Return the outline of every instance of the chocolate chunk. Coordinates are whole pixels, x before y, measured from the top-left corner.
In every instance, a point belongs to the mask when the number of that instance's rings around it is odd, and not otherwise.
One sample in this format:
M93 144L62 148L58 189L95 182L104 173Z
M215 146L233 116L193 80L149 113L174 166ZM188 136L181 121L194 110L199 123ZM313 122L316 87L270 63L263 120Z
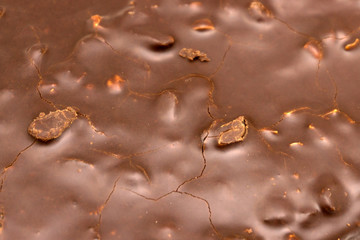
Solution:
M77 112L71 107L67 107L66 109L53 111L47 114L41 112L38 117L34 119L31 123L28 128L28 133L35 138L46 142L47 141L60 137L63 132L71 125L73 121L77 119Z
M221 132L218 137L218 144L219 146L223 146L234 143L239 142L244 140L247 135L248 131L248 123L244 116L239 116L239 117L227 123L220 126L219 131L222 131Z
M202 52L198 50L196 50L189 48L184 48L179 51L179 55L184 58L186 58L192 61L199 59L202 62L209 62L210 60L205 53Z

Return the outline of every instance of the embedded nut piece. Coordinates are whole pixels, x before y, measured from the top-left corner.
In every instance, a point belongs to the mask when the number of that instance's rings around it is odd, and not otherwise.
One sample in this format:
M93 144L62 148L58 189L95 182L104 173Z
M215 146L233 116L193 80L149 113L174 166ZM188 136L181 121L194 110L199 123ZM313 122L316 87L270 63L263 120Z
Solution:
M68 128L77 117L76 111L70 107L65 108L67 109L53 111L47 114L41 112L38 117L34 119L28 128L28 133L35 138L46 142L47 141L57 138L64 132L66 128Z
M184 48L179 51L179 55L184 58L188 58L190 61L194 61L194 60L198 59L202 62L209 62L210 60L205 53L202 52L198 50L196 50L189 48Z
M248 132L248 123L244 116L239 116L239 117L221 126L219 129L222 132L219 134L218 141L218 146L222 146L242 141L244 140Z

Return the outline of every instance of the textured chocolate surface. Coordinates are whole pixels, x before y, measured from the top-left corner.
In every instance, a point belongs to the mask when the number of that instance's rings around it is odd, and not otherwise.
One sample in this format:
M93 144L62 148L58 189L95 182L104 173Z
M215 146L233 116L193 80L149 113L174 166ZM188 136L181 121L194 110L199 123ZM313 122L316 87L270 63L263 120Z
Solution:
M4 0L0 3L0 160L1 167L0 196L0 239L28 239L177 240L236 240L251 239L348 240L360 239L360 70L358 66L360 61L360 5L359 1L315 0L239 1L235 0L202 1L174 0L34 1ZM28 132L29 125L39 116L35 130L43 129L50 141L44 142L33 137ZM188 51L183 59L179 54L182 49L193 49L212 61L203 61ZM57 131L50 132L49 117L57 127Z

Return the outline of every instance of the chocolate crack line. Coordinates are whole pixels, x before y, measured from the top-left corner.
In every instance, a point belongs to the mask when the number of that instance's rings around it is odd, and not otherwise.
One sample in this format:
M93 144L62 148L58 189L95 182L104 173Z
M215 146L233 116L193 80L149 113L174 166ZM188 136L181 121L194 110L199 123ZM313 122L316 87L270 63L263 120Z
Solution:
M32 140L34 141L19 152L11 163L7 166L3 168L3 170L0 175L1 180L0 185L0 193L2 192L3 186L5 182L6 178L6 172L15 165L20 156L26 151L33 146L36 142L36 140Z
M119 189L130 192L134 194L147 200L154 201L158 201L174 193L187 195L196 199L203 201L207 206L209 214L209 223L213 231L219 239L223 239L223 238L222 234L218 231L214 224L212 220L212 213L210 203L205 199L188 192L186 192L175 190L169 192L158 198L150 198L136 192L130 189L122 187L118 187ZM101 240L101 236L100 232L102 216L102 212L110 200L117 187L117 184L121 176L119 176L115 181L113 185L113 187L111 191L107 197L103 205L100 206L99 211L100 209L98 223L95 227L95 230L98 238Z

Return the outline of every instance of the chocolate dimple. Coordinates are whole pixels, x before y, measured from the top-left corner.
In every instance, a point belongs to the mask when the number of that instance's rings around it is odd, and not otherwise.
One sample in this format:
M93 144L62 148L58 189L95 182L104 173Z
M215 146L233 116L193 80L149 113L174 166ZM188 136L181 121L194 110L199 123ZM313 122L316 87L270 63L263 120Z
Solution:
M348 204L348 194L344 187L338 179L334 176L330 174L325 174L320 176L319 176L315 182L313 190L317 197L317 201L320 208L323 214L331 216L337 214L343 213L346 208L347 208Z
M215 28L211 20L204 18L206 19L202 19L196 20L193 24L193 28L195 31L202 32L213 30L215 29Z
M304 228L311 228L317 226L319 223L320 218L321 220L322 214L319 210L313 209L315 210L307 210L306 212L302 212L302 215L304 215L304 220L300 222L301 227Z
M47 114L41 112L38 117L34 119L31 123L28 128L28 133L35 138L45 142L56 138L60 137L67 127L68 128L77 117L77 112L71 107L67 107L66 109L53 111Z
M276 227L280 227L288 224L292 222L294 218L293 215L293 208L291 204L287 199L280 197L271 197L265 200L266 202L262 203L259 207L260 217L264 224L269 226ZM267 204L270 203L271 201L271 205Z
M165 35L167 36L159 36L156 38L152 38L151 41L152 42L150 45L152 49L158 51L162 51L170 48L174 45L175 41L174 37L169 35Z

